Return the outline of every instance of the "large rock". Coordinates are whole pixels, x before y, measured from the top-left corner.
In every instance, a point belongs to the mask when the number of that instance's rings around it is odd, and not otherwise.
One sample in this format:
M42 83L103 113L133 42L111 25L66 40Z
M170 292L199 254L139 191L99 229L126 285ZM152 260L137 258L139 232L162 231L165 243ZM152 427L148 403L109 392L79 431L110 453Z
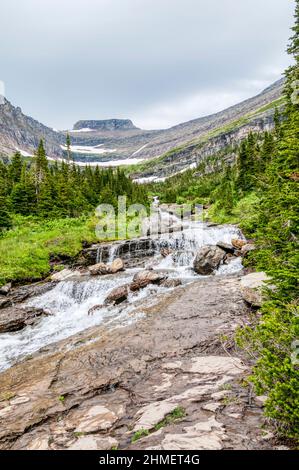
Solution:
M248 253L255 250L256 248L254 244L248 243L243 246L242 245L241 251L241 255L245 257L246 257Z
M32 325L39 320L42 315L48 315L43 309L31 307L26 307L22 308L13 306L6 308L0 310L0 333L10 332L17 331L22 329L28 325Z
M105 275L110 273L109 266L104 263L101 262L89 267L88 269L91 275Z
M201 275L208 275L213 273L219 266L226 256L226 252L222 249L217 246L208 245L201 248L198 252L194 261L193 265L195 272Z
M10 291L12 287L12 284L10 283L7 284L2 286L0 286L0 295L7 295Z
M64 281L72 277L79 276L81 276L81 272L79 271L74 271L70 269L66 268L61 271L56 273L51 276L51 280L61 282L59 281Z
M243 277L240 282L241 290L242 295L245 301L254 307L261 307L263 300L262 289L265 287L273 287L266 284L266 281L269 281L270 278L263 272L254 272L256 273L251 273Z
M124 268L124 263L122 259L118 258L114 260L109 267L111 273L113 274L123 270Z
M91 275L101 275L114 274L124 269L124 263L121 258L117 258L110 264L106 264L102 262L96 264L89 267L88 270Z
M219 241L216 246L222 249L227 253L232 254L234 254L235 250L234 246L230 244L226 243Z
M160 273L156 272L152 270L143 270L145 271L141 271L134 275L133 282L133 283L138 285L141 287L139 288L145 287L149 284L161 284L161 282L165 280L167 276L164 275Z
M130 289L128 284L121 286L115 288L109 293L104 302L106 304L118 304L126 300L129 294Z

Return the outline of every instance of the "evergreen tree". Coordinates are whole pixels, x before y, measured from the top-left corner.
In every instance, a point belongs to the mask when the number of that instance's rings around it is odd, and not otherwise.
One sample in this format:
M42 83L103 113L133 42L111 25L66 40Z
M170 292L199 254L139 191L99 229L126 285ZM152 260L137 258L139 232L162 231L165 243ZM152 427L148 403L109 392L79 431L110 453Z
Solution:
M46 154L44 147L43 140L40 140L38 148L36 153L35 166L35 178L36 192L38 196L40 190L40 186L46 175L48 170L48 164Z
M9 204L8 199L4 195L0 194L0 233L9 228L12 226L12 220L9 209Z

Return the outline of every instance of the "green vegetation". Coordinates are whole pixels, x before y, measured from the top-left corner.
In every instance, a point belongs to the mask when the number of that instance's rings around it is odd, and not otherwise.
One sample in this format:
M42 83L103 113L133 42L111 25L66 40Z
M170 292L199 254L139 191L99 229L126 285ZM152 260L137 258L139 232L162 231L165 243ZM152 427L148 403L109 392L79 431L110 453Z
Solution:
M151 429L143 429L143 428L134 433L133 438L132 436L131 442L133 443L142 438L148 436L153 432L157 431L162 428L166 426L170 425L186 416L186 413L183 407L176 407L172 412L165 416L165 418L158 423Z
M174 423L174 422L183 418L184 416L185 418L186 413L183 407L177 407L161 421L155 425L154 430L157 431L162 428Z
M11 280L37 280L48 274L50 270L50 257L54 258L58 257L66 258L75 256L82 248L82 242L85 241L90 243L96 241L95 229L96 219L85 216L74 218L42 220L42 221L32 217L14 216L14 228L6 232L0 239L0 256L1 260L0 269L0 285Z
M0 162L0 285L11 280L18 281L39 279L50 271L50 257L73 257L82 249L82 242L91 243L97 241L95 230L97 220L92 214L99 203L111 204L117 214L118 206L117 195L126 195L128 205L136 203L148 205L148 199L145 188L132 182L121 170L104 170L88 167L80 168L71 163L71 154L68 150L68 160L60 165L56 163L49 166L42 141L37 150L35 158L25 162L17 152L8 163ZM123 227L117 227L119 235L126 232ZM67 137L67 148L70 148L70 141Z
M139 429L141 430L136 431L132 437L131 442L133 443L140 439L149 435L149 430L141 428L143 429Z
M250 133L237 150L238 155L236 164L230 165L224 163L220 166L215 159L201 165L197 169L170 179L164 184L155 185L153 191L157 189L164 202L185 202L210 204L209 217L218 222L230 222L239 223L249 237L254 238L257 249L248 256L247 263L259 270L266 271L276 287L274 291L269 290L267 300L262 307L261 314L252 325L239 331L237 337L238 344L257 358L251 379L258 393L267 395L266 415L272 419L282 435L299 441L299 355L298 350L299 330L298 275L299 256L298 251L298 232L299 212L298 208L299 154L299 101L298 97L299 69L299 0L296 0L296 22L293 36L288 51L295 57L295 64L286 71L286 81L283 113L280 119L278 109L275 113L275 130L271 133L256 134Z
M62 404L64 402L65 398L63 395L60 395L58 398L58 399Z

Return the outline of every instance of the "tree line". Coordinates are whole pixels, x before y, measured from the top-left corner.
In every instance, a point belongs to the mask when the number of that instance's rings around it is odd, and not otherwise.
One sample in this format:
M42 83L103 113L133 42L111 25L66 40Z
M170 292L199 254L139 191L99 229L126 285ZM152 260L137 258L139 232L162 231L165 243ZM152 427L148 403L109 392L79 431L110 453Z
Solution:
M121 169L101 169L97 166L95 167L87 166L82 168L76 165L68 159L62 162L49 162L46 156L43 142L41 139L34 158L29 162L23 158L19 152L15 153L8 164L0 160L0 230L12 227L12 214L20 214L24 216L33 216L44 218L78 217L83 214L91 212L98 204L103 203L111 204L117 209L117 195L126 195L128 204L138 203L148 205L148 199L145 189L140 185L133 183L124 173Z

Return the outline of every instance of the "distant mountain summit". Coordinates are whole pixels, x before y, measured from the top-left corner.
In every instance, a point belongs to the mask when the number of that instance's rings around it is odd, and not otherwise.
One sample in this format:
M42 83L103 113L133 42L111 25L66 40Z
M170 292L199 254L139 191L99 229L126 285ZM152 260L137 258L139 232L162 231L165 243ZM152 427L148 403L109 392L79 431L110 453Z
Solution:
M131 120L127 119L109 119L105 120L81 120L75 123L73 127L73 130L89 129L92 130L113 131L118 130L127 130L138 129L132 122Z
M44 139L46 151L49 156L61 156L63 152L60 145L65 142L65 136L44 125L36 120L24 114L23 113L20 107L13 106L5 97L0 103L0 155L11 155L17 151L20 151L24 156L33 154L38 146L40 139Z

